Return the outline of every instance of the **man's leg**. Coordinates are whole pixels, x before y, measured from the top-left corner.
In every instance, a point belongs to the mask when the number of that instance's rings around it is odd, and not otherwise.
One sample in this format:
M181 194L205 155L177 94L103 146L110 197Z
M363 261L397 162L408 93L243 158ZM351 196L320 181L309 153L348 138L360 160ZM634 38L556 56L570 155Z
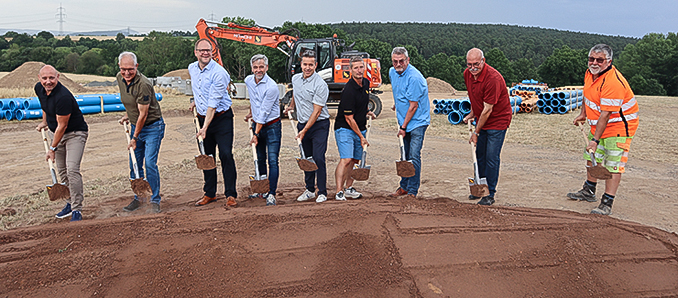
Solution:
M487 149L488 135L486 130L481 130L477 138L476 149L476 155L477 163L479 178L486 178L487 159L486 158Z
M269 131L267 127L262 127L259 134L258 142L256 146L257 156L257 168L260 175L267 175L268 172L266 167L267 159L268 132ZM253 129L257 126L253 123Z
M152 124L143 128L139 138L142 142L145 150L144 155L137 154L137 156L144 156L146 164L146 178L151 188L152 192L151 202L158 203L162 200L159 194L160 188L160 181L159 172L157 164L158 156L161 142L164 137L165 125L163 119L160 119ZM140 171L143 164L143 160L139 165Z
M67 174L69 185L69 190L71 194L71 201L72 199L71 207L73 211L82 211L84 196L82 177L80 171L80 166L84 152L84 150L88 136L88 132L84 131L76 131L64 135L63 139L66 151L66 160Z
M354 165L359 164L362 157L362 152L363 150L360 141L360 137L354 133L356 132L351 131L352 141L353 139L352 146L352 158L351 163L347 166L348 170L345 175L346 175L345 182L346 182L345 187L347 189L353 186L354 180L351 176L352 169L354 168ZM365 131L360 131L364 138L366 133L366 129Z
M323 195L327 196L327 175L325 155L326 154L329 131L329 119L317 121L311 129L313 134L312 141L313 158L318 168L316 172L318 195Z
M308 157L313 154L313 144L312 140L313 136L311 131L307 132L302 140L302 145L305 157L309 158ZM316 170L311 172L304 172L305 180L305 188L310 192L315 193L315 186ZM297 130L299 131L305 127L299 122L297 125Z
M233 128L233 118L222 115L215 118L211 126L216 124L215 138L219 151L219 156L221 161L225 190L225 196L237 198L236 183L237 174L234 159L232 152L233 140L234 135Z
M405 158L406 160L410 160L410 152L411 134L409 133L405 133L407 134L403 137L403 141L405 153ZM409 184L410 186L410 181L413 177L401 177L400 184L400 188L409 194L410 193Z
M489 192L490 192L489 196L494 197L498 180L500 165L500 157L501 151L505 137L506 130L486 130L487 135L486 152L485 156L486 164L485 172L488 184Z
M270 194L276 195L279 177L279 156L281 145L282 126L282 122L277 122L266 127L266 144L268 165L269 169L268 173L269 185L270 188L269 193Z
M408 158L411 159L415 169L415 175L409 179L408 184L408 194L412 195L417 196L420 185L420 178L422 165L421 158L421 150L423 146L424 139L425 133L427 129L427 125L421 126L414 129L409 133L410 135L409 149Z
M65 144L63 137L62 136L62 140L57 146L57 150L55 153L55 158L54 163L56 167L57 174L60 182L65 184L67 186L71 186L68 180L66 158L67 154ZM71 196L65 201L69 204L73 205L73 192L69 190ZM54 135L50 131L48 132L50 139L54 139Z
M204 185L203 190L205 196L212 198L216 197L217 185L217 172L216 168L211 170L203 170L204 180ZM206 131L205 137L203 141L203 146L205 151L205 155L209 155L216 156L216 147L217 145L215 131L219 129L214 127L214 119ZM198 117L199 122L202 128L204 124L204 118ZM224 162L222 159L222 165Z

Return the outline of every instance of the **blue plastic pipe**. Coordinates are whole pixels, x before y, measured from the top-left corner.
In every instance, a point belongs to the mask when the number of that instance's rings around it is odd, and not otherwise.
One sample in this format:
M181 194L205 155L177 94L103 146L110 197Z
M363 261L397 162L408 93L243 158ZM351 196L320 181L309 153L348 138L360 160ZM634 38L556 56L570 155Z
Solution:
M8 109L6 109L3 114L4 114L5 119L10 120L14 119L13 118L13 111Z
M469 114L471 111L471 105L470 100L464 100L460 102L460 107L459 111L463 114Z
M33 97L31 98L26 99L22 102L22 106L21 108L25 110L29 110L40 109L41 107L40 103L37 97Z
M461 100L454 100L451 105L453 110L455 111L459 111L460 110Z
M448 120L451 124L455 125L460 123L463 121L463 117L462 114L457 111L453 111L448 114Z

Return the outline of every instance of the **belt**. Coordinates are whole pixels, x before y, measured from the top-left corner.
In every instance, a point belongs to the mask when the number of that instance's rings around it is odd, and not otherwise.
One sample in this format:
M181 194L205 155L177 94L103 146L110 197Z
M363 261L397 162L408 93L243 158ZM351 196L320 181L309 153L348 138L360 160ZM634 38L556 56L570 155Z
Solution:
M220 116L226 112L227 111L220 111L222 112L218 112L214 114L214 117ZM197 114L198 117L205 118L205 116L203 115Z
M277 118L275 119L264 124L263 123L263 127L265 127L269 126L278 122L280 122L280 118Z

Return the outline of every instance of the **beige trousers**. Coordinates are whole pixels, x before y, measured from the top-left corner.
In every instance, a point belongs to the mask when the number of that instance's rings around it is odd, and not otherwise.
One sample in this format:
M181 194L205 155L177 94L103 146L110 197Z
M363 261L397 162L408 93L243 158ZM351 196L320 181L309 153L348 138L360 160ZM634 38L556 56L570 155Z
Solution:
M84 198L82 177L80 171L80 167L88 135L88 131L74 131L65 133L58 145L55 153L56 165L61 182L66 184L69 188L70 194L69 202L73 211L82 211L82 207ZM49 137L54 138L51 132Z

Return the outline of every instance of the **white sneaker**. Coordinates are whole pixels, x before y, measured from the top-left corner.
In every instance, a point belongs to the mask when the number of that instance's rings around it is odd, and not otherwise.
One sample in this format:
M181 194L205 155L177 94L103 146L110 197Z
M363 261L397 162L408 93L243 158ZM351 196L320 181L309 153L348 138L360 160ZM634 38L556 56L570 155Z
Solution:
M310 190L305 190L297 199L297 201L302 202L307 201L311 199L315 198L315 193L308 191Z
M321 194L317 196L316 203L321 203L326 201L327 199L326 195Z
M274 195L272 194L268 194L266 197L266 206L275 206L276 204L276 199Z
M335 198L335 200L340 201L345 201L347 200L345 196L344 195L344 191L339 191L341 192L336 193Z
M355 188L351 187L350 187L345 190L345 197L353 199L361 198L362 196L362 194L356 191Z

